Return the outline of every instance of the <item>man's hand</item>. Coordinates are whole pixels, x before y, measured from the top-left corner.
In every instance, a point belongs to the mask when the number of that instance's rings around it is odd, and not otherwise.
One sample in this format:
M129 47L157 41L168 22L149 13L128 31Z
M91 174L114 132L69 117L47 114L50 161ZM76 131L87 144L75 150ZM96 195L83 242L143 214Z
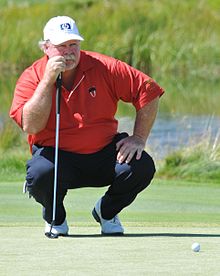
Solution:
M136 153L136 159L139 160L145 147L146 142L156 117L159 98L160 97L157 97L154 99L146 105L137 111L136 116L134 128L133 132L134 134L123 139L119 141L116 145L116 150L119 151L117 155L117 159L119 163L123 163L124 162L129 163Z
M136 153L136 159L139 160L145 147L146 142L156 117L159 98L160 97L157 97L154 99L146 105L137 111L136 115L134 128L132 137L131 135L119 141L116 145L116 150L119 151L117 155L117 159L119 163L123 163L124 162L129 163Z
M60 73L65 71L66 67L66 59L62 56L53 56L55 57L51 57L48 61L45 69L44 78L43 78L48 84L53 85L55 82L57 78Z
M136 153L136 159L138 160L140 159L145 146L145 141L139 137L134 135L130 136L129 136L119 141L116 145L116 150L119 151L117 155L117 161L118 159L119 163L123 163L124 162L129 163Z

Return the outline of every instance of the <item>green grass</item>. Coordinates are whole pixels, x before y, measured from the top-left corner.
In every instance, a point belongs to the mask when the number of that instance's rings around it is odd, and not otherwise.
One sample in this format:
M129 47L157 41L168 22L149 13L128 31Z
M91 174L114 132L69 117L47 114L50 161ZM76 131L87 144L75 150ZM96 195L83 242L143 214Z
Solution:
M153 184L137 198L135 202L121 213L120 217L126 230L125 237L101 237L99 225L92 219L91 212L95 202L103 193L105 189L94 189L88 188L69 191L65 201L68 221L70 228L70 236L53 240L46 238L43 233L43 223L41 217L41 208L33 199L29 199L21 193L22 182L0 182L0 236L1 252L0 271L1 275L47 275L130 275L218 275L220 268L218 259L220 254L220 205L219 201L220 191L216 185L202 183L198 186L191 182L155 180ZM198 253L192 252L191 248L192 242L199 242L202 250Z
M30 153L26 152L22 149L16 149L14 148L10 151L6 151L8 152L2 151L0 150L1 157L0 158L0 176L1 180L14 181L24 179L26 170L25 171L26 165L26 161L31 157Z
M151 75L167 90L160 102L160 112L190 114L205 114L220 115L219 103L220 99L219 89L220 85L219 73L220 69L220 54L219 50L220 38L220 19L218 15L219 0L196 0L182 1L168 0L160 1L130 0L108 1L94 0L54 1L50 0L34 1L14 1L0 0L0 31L2 35L0 41L0 148L5 150L16 144L20 147L19 139L23 139L21 133L8 126L8 113L11 103L16 80L23 70L43 54L36 45L42 37L42 28L50 17L62 14L74 17L85 40L82 44L82 49L97 51L121 59ZM134 116L134 110L129 105L119 104L118 115L123 116ZM2 120L5 127L1 127Z
M143 193L139 197L129 208L125 209L121 216L122 220L129 226L135 225L142 226L185 226L214 226L219 225L220 205L219 201L220 195L220 191L218 185L211 184L209 185L180 181L155 180L153 184ZM22 182L0 182L1 193L0 198L0 226L16 226L20 225L27 226L33 225L38 226L42 225L41 208L33 199L29 200L27 196L22 194ZM69 225L82 225L95 226L96 224L91 216L91 211L95 202L104 192L106 188L95 189L91 188L70 190L65 200L68 217Z
M111 238L99 236L97 228L77 228L76 235L68 238L60 238L56 240L49 240L42 235L42 229L26 227L18 228L6 228L0 228L1 254L0 271L2 275L12 276L13 275L25 276L30 275L42 275L48 276L56 275L60 276L73 275L81 276L90 275L100 276L105 275L107 276L114 275L118 276L125 275L131 276L136 275L165 275L169 276L208 275L219 275L220 265L219 266L220 244L219 229L201 228L194 229L188 228L138 228L129 228L129 234L124 237ZM191 251L191 246L194 241L201 243L201 250L198 254Z
M162 177L180 179L184 179L192 181L201 182L212 183L214 182L218 184L220 183L220 142L219 138L220 132L219 132L214 140L210 139L209 135L197 143L193 142L193 144L179 150L168 155L161 163L159 167L158 176Z

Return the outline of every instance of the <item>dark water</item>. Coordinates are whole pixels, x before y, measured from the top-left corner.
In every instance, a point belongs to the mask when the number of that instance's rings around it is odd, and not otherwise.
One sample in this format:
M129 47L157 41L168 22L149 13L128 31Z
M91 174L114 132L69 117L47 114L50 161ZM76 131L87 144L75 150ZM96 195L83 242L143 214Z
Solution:
M203 139L209 139L210 143L213 143L215 139L220 140L220 117L216 116L189 116L185 115L181 116L170 116L162 114L159 114L156 120L148 140L146 146L150 154L151 154L157 159L161 159L170 153L174 151L194 144L199 142ZM131 118L124 117L119 119L119 131L128 131L131 135L132 131L134 122Z

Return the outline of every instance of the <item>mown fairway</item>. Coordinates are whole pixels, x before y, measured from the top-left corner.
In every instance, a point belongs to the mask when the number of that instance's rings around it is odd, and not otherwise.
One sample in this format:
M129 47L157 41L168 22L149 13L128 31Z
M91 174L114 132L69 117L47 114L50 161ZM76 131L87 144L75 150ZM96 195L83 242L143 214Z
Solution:
M47 239L43 233L44 228L41 218L41 207L21 193L22 183L0 183L0 243L1 247L0 270L0 275L144 275L219 275L220 267L220 191L219 186L190 183L155 180L149 189L140 195L134 204L125 210L120 216L126 229L125 237L100 237L100 228L94 221L90 213L96 200L103 194L104 189L85 189L70 191L66 199L67 216L70 227L70 236L53 240ZM199 242L202 250L198 253L192 252L191 248L192 242Z

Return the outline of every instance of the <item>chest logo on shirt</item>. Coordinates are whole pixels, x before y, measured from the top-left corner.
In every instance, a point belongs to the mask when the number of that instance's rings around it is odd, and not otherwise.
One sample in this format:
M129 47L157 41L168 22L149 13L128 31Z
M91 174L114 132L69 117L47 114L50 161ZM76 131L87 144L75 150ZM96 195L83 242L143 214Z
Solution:
M93 86L91 87L90 87L88 91L89 91L90 94L93 98L96 97L96 88L97 87Z

